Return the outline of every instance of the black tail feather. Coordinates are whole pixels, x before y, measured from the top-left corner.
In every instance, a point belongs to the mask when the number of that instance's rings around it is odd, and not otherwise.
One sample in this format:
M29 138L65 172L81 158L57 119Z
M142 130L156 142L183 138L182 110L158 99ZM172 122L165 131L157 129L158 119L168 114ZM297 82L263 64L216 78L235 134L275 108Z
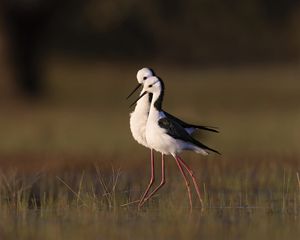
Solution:
M192 139L192 143L199 147L199 148L203 148L202 149L210 151L215 153L219 155L222 155L220 152L205 145L197 140L193 138Z
M208 150L215 153L219 155L222 155L220 152L214 149L208 147L207 150Z
M219 133L219 130L215 127L206 126L196 125L191 125L189 126L197 129L209 131L217 133Z

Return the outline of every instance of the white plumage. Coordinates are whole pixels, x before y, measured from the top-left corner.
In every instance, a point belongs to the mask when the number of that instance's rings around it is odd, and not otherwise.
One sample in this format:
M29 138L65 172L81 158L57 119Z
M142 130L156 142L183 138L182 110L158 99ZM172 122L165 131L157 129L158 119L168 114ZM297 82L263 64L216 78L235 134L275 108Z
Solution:
M150 108L149 94L147 94L147 97L144 97L138 100L134 110L130 115L130 127L133 138L140 144L148 148L148 145L146 139L146 126ZM189 124L183 121L164 111L161 111L161 115L162 114L177 121L181 126L185 128L186 132L191 135L198 129L214 132L219 132L214 128L205 126ZM144 85L145 81L149 78L155 76L155 74L153 70L149 68L141 68L137 73L138 85L129 96L131 96L139 87ZM143 93L141 91L140 95Z
M213 132L218 132L215 128L211 127L190 124L186 123L181 120L162 110L162 104L164 92L164 84L159 78L155 76L154 71L148 68L143 68L137 72L137 79L139 84L128 97L129 97L141 86L143 86L143 90L136 102L137 102L135 109L130 115L130 127L133 137L137 142L146 147L151 149L151 176L150 181L146 190L139 201L139 208L159 190L165 183L165 164L164 155L171 154L175 159L179 169L183 176L188 190L191 209L192 207L192 199L189 185L183 169L184 167L188 172L192 179L199 199L202 205L202 200L200 194L199 187L191 169L187 165L178 155L182 150L191 150L206 155L208 150L218 153L218 152L202 144L190 136L195 130L200 129ZM161 153L162 155L161 163L162 173L160 184L148 195L150 189L154 182L154 178L155 174L153 149Z
M192 150L203 155L207 155L209 153L205 149L198 146L191 142L182 140L182 139L172 137L168 133L166 128L162 128L159 123L159 120L164 119L168 119L164 113L161 108L163 90L162 81L154 76L147 79L144 84L143 92L153 93L153 95L147 122L146 129L146 139L148 146L153 149L166 155L170 154L175 157L184 150ZM186 130L178 124L174 127L176 127L183 131ZM155 106L155 104L160 101L159 106ZM189 133L185 132L187 135Z
M146 132L146 125L150 107L150 103L148 97L143 97L138 101L133 112L130 115L130 127L133 138L140 144L146 147L148 147L145 134ZM143 68L137 72L137 79L139 83L139 85L142 85L145 80L149 77L153 76L153 71L148 68Z

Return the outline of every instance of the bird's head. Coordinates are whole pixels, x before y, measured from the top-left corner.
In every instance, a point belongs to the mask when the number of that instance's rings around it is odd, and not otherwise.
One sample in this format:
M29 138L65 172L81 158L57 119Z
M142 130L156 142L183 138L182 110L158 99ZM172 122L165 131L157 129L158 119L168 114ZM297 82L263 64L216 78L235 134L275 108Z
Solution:
M164 86L163 81L159 78L155 76L154 76L147 78L144 82L143 89L141 95L132 103L130 107L134 105L136 102L147 94L149 93L154 94L159 94L164 91Z
M154 71L150 68L145 68L147 67L140 69L137 73L136 77L137 77L138 84L128 96L127 99L132 95L143 85L144 85L144 82L150 77L155 76L155 75Z
M155 76L155 74L153 70L149 68L145 68L147 67L143 68L138 71L136 76L137 78L138 83L143 85L145 81L146 80L150 77Z
M160 93L163 89L164 88L163 83L158 77L154 76L147 78L144 83L143 92L152 93Z

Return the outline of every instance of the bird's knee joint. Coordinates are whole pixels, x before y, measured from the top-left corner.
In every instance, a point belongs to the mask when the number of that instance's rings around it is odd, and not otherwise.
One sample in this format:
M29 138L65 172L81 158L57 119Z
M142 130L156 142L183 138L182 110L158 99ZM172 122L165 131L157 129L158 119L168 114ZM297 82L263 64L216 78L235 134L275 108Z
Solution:
M150 184L153 184L155 182L155 178L151 178L150 180Z

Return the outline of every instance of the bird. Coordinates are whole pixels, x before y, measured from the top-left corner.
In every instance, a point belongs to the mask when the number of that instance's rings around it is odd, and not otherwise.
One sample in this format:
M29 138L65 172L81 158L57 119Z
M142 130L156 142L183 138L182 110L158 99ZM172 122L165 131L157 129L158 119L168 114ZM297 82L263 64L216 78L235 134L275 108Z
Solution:
M130 128L133 138L140 144L146 147L148 147L146 140L145 133L145 129L149 112L150 108L150 104L152 96L152 94L148 94L148 100L147 98L143 98L138 101L135 107L133 112L130 113ZM137 76L138 85L134 89L129 95L127 98L128 99L138 88L142 86L144 81L148 78L152 76L156 76L153 70L149 68L143 68L137 72Z
M220 154L218 151L207 146L192 137L190 131L188 131L186 125L182 125L182 121L165 112L162 108L165 88L162 79L156 76L149 76L143 83L143 89L141 94L132 105L144 98L145 95L151 94L151 102L145 129L145 139L147 143L147 147L151 149L151 153L154 150L161 153L162 169L162 178L161 182L155 190L146 198L139 203L139 208L157 192L165 183L165 155L171 155L173 156L186 184L189 198L190 209L193 208L191 191L190 189L189 182L184 171L184 168L186 170L192 179L197 195L202 207L203 207L203 203L198 185L194 174L192 170L179 155L183 150L190 150L203 155L208 155L209 152ZM214 131L218 131L214 129L209 129ZM147 189L148 191L149 185Z
M138 100L134 110L130 115L130 128L133 138L140 144L148 148L149 148L146 139L145 132L147 120L150 108L150 104L152 99L152 93L148 93L148 97L143 98ZM184 127L189 134L193 134L197 130L204 130L214 132L218 132L217 128L205 126L192 124L187 123L168 113L164 111L165 115L174 120ZM135 93L144 83L149 77L155 76L155 72L152 68L144 67L138 71L136 76L138 84L131 92L127 97L127 99ZM139 208L153 195L152 193L146 198L147 195L155 180L154 155L152 148L150 151L150 156L151 174L150 178L149 183L141 198L139 202ZM158 188L159 189L165 182L164 178L162 177L161 181L157 188L153 192ZM164 167L164 163L162 160L162 170Z
M150 103L152 98L152 94L148 94L148 98L143 98L138 101L132 113L130 113L130 128L133 138L140 144L149 149L148 143L147 145L146 137L145 133L147 120L150 108ZM148 78L155 75L154 71L149 68L143 68L138 71L136 76L138 84L128 96L127 99L136 91L142 86L144 81ZM154 156L153 150L151 148L150 153L151 176L151 177L147 188L139 201L139 206L143 202L155 180Z
M141 134L138 134L136 131L141 132L142 129L135 127L136 123L136 117L140 118L142 114L143 116L144 114L149 112L152 95L151 93L148 93L148 102L145 98L144 101L138 101L135 109L130 115L130 126L132 133L136 135L134 136L133 136L138 142L142 141L143 143L139 143L143 145L144 145L142 140L137 140L138 137L140 139ZM193 134L196 130L204 130L217 133L219 132L216 127L204 126L202 125L190 124L183 121L171 114L165 111L164 110L165 115L172 119L176 121L182 126L184 127L189 134ZM131 92L127 97L126 99L130 98L140 87L142 87L146 79L148 78L156 75L153 69L151 68L145 67L139 70L138 70L136 78L137 78L138 84ZM145 122L143 117L143 121L139 121L140 123Z

